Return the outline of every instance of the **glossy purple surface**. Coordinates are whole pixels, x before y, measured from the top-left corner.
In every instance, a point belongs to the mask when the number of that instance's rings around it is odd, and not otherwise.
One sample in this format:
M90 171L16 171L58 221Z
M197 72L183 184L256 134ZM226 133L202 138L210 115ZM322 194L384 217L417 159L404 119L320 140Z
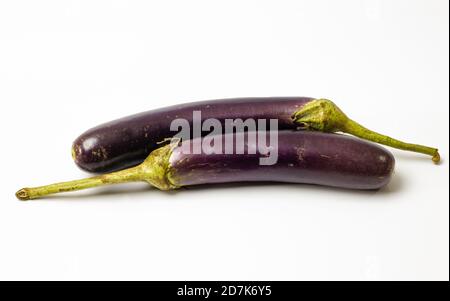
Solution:
M261 119L278 119L278 128L283 129L290 129L295 128L290 116L306 103L312 100L312 98L300 97L270 97L268 98L241 98L214 100L182 104L145 112L115 120L95 127L85 132L74 141L73 147L76 164L82 169L93 172L103 172L121 169L141 163L147 157L150 152L160 146L157 143L177 133L170 131L170 124L174 119L183 118L191 122L192 128L192 111L201 111L202 119L215 118L223 123L226 118L240 118L244 120L248 118Z
M336 187L356 189L378 189L387 184L391 178L395 163L394 157L385 149L377 145L351 137L343 135L304 131L280 131L278 137L278 148L274 149L278 154L278 161L275 165L263 166L259 165L260 151L253 155L219 154L185 154L180 146L175 148L170 158L172 175L179 186L218 183L262 181L317 184ZM245 149L256 145L253 143L247 143ZM192 144L192 140L183 143Z

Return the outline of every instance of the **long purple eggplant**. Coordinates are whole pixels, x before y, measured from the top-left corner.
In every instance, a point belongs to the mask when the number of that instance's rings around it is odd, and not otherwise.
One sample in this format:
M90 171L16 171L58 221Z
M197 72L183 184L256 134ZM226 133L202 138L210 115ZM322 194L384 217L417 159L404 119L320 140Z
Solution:
M191 151L195 142L203 143L205 138L199 138L176 144L172 143L161 147L151 153L142 164L128 169L85 179L32 188L25 188L18 191L15 195L22 200L34 199L55 193L84 189L109 184L138 181L144 181L162 190L170 190L185 186L205 184L239 182L278 182L314 184L353 189L379 189L388 183L391 178L395 162L391 153L379 146L350 136L306 131L278 131L278 142L269 151L277 154L277 162L272 165L260 165L260 158L269 156L267 152L260 150L259 144L260 138L253 140L245 138L246 143L242 154L237 154L237 143L233 143L233 153L218 152L210 154L205 153L203 147L201 153L196 154ZM235 141L237 134L227 134L218 136L224 144L229 137ZM263 133L269 142L269 133ZM250 150L256 150L253 154Z
M439 154L437 149L420 145L405 143L369 130L349 118L332 102L328 100L303 97L272 97L268 98L241 98L216 100L188 103L145 112L106 123L93 128L85 132L74 141L72 149L72 155L77 165L84 170L94 172L104 172L117 170L136 165L144 161L149 153L160 146L160 142L171 137L176 133L170 131L170 124L174 119L183 118L189 121L192 129L193 111L201 111L202 119L215 118L223 124L226 119L278 119L278 129L306 129L324 132L344 132L368 140L401 149L431 155L436 163L440 160Z

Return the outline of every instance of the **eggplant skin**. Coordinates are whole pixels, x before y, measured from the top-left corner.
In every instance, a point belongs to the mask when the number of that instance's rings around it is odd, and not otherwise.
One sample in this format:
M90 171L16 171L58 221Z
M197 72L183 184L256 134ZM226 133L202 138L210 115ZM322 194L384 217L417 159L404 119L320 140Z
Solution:
M395 159L389 151L375 144L344 135L305 131L278 131L278 147L274 149L278 154L278 161L273 165L259 165L259 158L265 156L258 151L254 154L248 154L247 149L253 145L247 140L245 154L186 154L181 147L174 148L169 160L169 166L168 177L171 183L177 186L184 186L205 184L239 182L277 182L313 184L352 189L371 190L382 188L390 181L395 165ZM191 145L193 140L183 142ZM268 136L266 141L270 141Z
M260 119L278 119L278 129L293 129L297 128L292 119L292 114L314 98L304 97L257 97L255 98L245 98L223 99L188 103L144 112L102 124L85 132L74 141L72 149L72 155L75 162L81 169L92 172L106 172L118 170L133 166L143 162L148 155L155 149L162 145L158 144L165 139L172 137L177 133L170 131L170 123L177 118L183 118L189 121L192 128L193 111L201 111L202 119L215 118L221 121L223 126L225 119L235 119L240 118L244 120L249 118Z

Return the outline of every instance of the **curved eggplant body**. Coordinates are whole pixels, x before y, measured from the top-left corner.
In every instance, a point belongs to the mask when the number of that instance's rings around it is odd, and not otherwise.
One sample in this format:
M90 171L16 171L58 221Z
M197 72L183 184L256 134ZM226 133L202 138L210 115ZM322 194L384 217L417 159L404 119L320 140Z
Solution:
M239 182L268 182L306 183L352 189L363 189L368 190L381 188L390 181L395 163L393 156L386 150L376 145L344 135L304 131L276 131L268 133L260 131L200 137L177 144L171 143L155 150L138 166L119 171L88 178L29 188L23 188L16 192L16 197L21 200L29 200L57 193L80 190L105 185L139 181L144 181L161 190L170 190L185 186L205 184Z
M245 120L249 118L258 119L278 119L278 129L293 129L297 127L292 119L292 114L304 105L314 99L303 97L270 97L268 98L241 98L216 100L188 103L145 112L109 122L90 129L77 138L73 143L72 154L77 165L84 170L94 172L103 172L117 170L136 165L144 161L151 151L159 147L159 142L174 136L176 132L170 131L171 122L178 118L187 119L192 129L193 111L201 111L202 121L211 118L219 119L223 126L225 119L240 119Z
M265 153L261 153L255 142L246 141L244 154L187 154L181 146L174 148L169 160L168 179L175 186L182 186L217 183L265 181L275 182L304 183L354 189L379 189L388 183L394 170L395 160L391 153L377 145L344 135L304 131L279 131L278 136L278 145L271 150L277 153L278 161L273 165L260 165L260 158L268 155ZM248 154L248 149L256 149L256 154ZM192 143L196 139L183 142L183 145ZM226 135L222 136L224 144ZM268 134L265 141L269 141Z

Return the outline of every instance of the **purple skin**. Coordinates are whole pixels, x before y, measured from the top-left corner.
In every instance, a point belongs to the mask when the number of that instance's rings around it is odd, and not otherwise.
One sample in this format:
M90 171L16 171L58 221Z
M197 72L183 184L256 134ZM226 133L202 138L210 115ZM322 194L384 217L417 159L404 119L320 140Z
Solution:
M353 137L343 135L304 131L280 131L278 137L278 162L273 165L259 165L259 158L265 155L258 152L250 155L246 153L250 144L246 144L245 155L228 154L184 154L180 146L174 149L169 159L169 176L170 182L177 186L186 186L203 184L241 182L262 182L260 181L316 184L344 188L369 190L381 188L389 182L394 169L395 161L391 153L379 146ZM192 145L192 140L184 142ZM268 136L266 141L270 141Z
M161 146L160 142L167 138L173 137L177 132L170 131L170 125L173 120L180 118L188 120L192 129L192 117L193 111L201 111L202 119L215 118L224 123L225 119L235 119L240 118L244 120L249 118L260 119L278 119L278 129L294 129L299 126L292 120L292 114L314 98L303 97L271 97L269 98L243 98L212 100L176 105L133 115L109 122L90 129L78 137L73 143L72 154L76 163L81 169L92 172L104 172L117 170L136 165L144 161L151 151Z

